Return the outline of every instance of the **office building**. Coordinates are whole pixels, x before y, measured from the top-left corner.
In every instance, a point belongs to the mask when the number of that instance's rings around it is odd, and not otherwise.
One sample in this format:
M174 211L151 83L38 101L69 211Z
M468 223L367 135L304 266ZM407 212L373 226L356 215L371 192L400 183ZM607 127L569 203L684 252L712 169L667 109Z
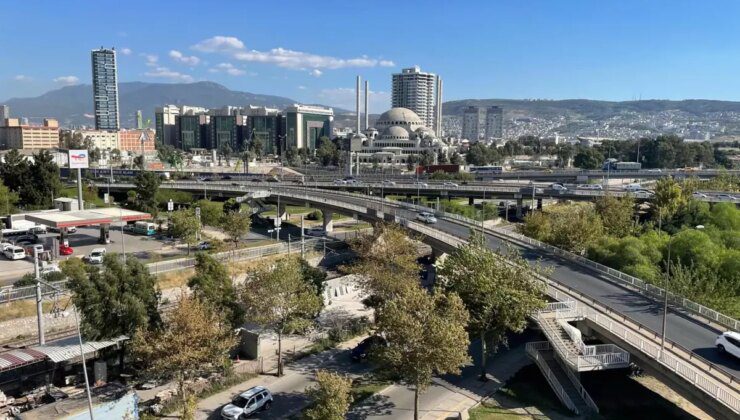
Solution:
M165 105L167 106L155 108L155 119L156 141L156 145L165 145L176 146L176 116L180 114L180 108L174 105Z
M7 121L5 120L10 118L10 106L8 105L0 105L0 126L4 126L6 122Z
M285 109L285 124L286 148L294 147L298 149L307 148L312 154L319 145L319 139L322 137L330 137L332 132L331 126L333 121L334 116L333 109L317 106L310 106L295 104Z
M486 113L485 136L488 142L495 142L503 139L503 111L501 107L495 106L487 107Z
M143 149L144 154L151 154L155 153L155 131L151 129L134 129L130 130L123 130L119 131L119 150L122 152L130 152L136 154L141 154ZM144 135L145 139L142 145L142 134Z
M189 151L194 148L206 148L205 140L207 135L206 130L209 119L209 115L189 113L186 115L176 115L176 147L185 151Z
M411 68L403 69L401 73L392 74L392 108L402 107L413 111L421 120L425 127L435 130L437 135L441 135L442 105L442 81L440 77L432 73L422 72L418 65Z
M119 114L116 54L115 49L105 49L101 47L99 50L92 50L91 54L92 62L92 76L94 100L95 124L95 128L98 130L118 131L120 127Z
M60 132L57 120L53 119L44 119L43 126L36 126L24 125L16 118L8 118L5 126L0 127L0 148L5 149L19 149L34 150L58 148L60 139Z
M236 120L236 116L232 115L211 115L208 127L208 134L206 144L206 148L216 150L221 150L228 144L232 152L236 152L240 150L240 145L238 141L238 137Z
M82 137L83 141L90 141L91 147L100 149L101 150L111 150L119 148L119 133L116 131L90 130L73 130L73 133L80 133Z
M472 142L475 142L481 140L485 137L486 119L486 111L484 107L468 106L463 110L462 129L462 139L466 139Z
M246 123L242 127L243 131L241 135L242 140L246 146L257 139L262 145L262 155L282 155L285 150L285 136L286 120L279 110L265 107L259 107L251 106L244 110L246 114Z

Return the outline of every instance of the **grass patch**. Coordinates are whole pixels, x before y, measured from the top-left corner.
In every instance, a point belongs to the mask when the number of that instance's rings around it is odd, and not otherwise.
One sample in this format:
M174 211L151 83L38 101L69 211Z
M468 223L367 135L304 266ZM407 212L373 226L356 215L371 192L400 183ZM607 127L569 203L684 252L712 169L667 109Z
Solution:
M35 316L36 314L36 304L34 300L19 300L0 305L0 322L21 318ZM45 314L48 314L54 306L54 302L48 301L42 302L43 308ZM69 302L70 297L61 297L59 300L58 306L62 308L67 307Z
M359 378L353 381L350 393L352 400L351 406L357 405L376 394L388 386L392 385L392 382L383 380L375 379L369 376Z
M157 284L161 290L182 287L186 285L188 280L194 275L194 269L186 269L182 270L174 271L163 273L157 276Z
M509 397L526 406L533 406L542 411L547 410L551 410L566 415L572 415L572 413L563 406L543 376L536 364L530 364L520 370L497 392Z
M470 420L490 420L494 419L499 420L519 420L529 418L544 419L548 417L544 416L535 416L527 414L520 414L512 411L512 410L500 407L487 402L485 402L480 405L468 411Z

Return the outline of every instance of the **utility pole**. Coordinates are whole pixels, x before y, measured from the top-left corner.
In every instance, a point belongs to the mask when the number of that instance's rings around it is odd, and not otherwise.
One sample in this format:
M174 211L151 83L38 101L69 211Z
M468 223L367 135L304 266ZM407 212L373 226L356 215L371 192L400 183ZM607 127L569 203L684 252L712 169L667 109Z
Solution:
M77 168L77 173L78 205L78 210L84 210L83 196L82 193L83 188L82 187L82 183L81 168Z
M38 254L38 250L34 247L33 251L34 263L34 271L36 283L36 293L37 315L38 337L39 345L45 345L45 339L43 313L42 297L41 282L39 262Z
M304 220L304 216L302 213L301 218L301 258L304 259L305 257L305 239Z

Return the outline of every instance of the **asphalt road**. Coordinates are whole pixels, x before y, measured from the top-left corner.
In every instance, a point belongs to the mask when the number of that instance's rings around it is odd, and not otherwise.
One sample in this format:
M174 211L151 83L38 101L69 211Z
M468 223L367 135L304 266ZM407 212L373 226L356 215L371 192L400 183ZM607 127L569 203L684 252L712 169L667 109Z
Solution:
M606 280L603 274L569 261L533 248L516 245L491 235L486 235L489 246L495 249L505 250L508 246L516 249L529 261L533 263L539 261L543 266L552 268L551 278L597 301L618 311L627 317L655 331L662 331L662 304L635 292L619 286ZM667 338L702 357L736 378L740 378L740 361L718 353L714 344L716 338L720 331L671 309L667 321ZM441 219L433 226L441 231L460 237L467 238L470 229L459 224ZM416 212L397 208L396 213L401 217L415 219ZM340 197L344 201L361 205L366 201L360 198ZM329 193L312 193L312 195L337 199L338 197Z

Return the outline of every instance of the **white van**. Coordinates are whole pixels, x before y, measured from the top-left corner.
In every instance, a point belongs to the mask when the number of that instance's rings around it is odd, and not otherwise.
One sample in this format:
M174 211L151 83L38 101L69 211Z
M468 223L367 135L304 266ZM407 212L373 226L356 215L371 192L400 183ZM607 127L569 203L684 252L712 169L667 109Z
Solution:
M22 259L26 257L26 253L24 249L21 247L16 246L12 246L7 248L6 248L4 252L3 251L4 255L7 259L13 260L17 260Z
M634 184L629 184L625 186L624 185L624 190L630 192L636 192L643 189L643 187L638 183L632 183Z

